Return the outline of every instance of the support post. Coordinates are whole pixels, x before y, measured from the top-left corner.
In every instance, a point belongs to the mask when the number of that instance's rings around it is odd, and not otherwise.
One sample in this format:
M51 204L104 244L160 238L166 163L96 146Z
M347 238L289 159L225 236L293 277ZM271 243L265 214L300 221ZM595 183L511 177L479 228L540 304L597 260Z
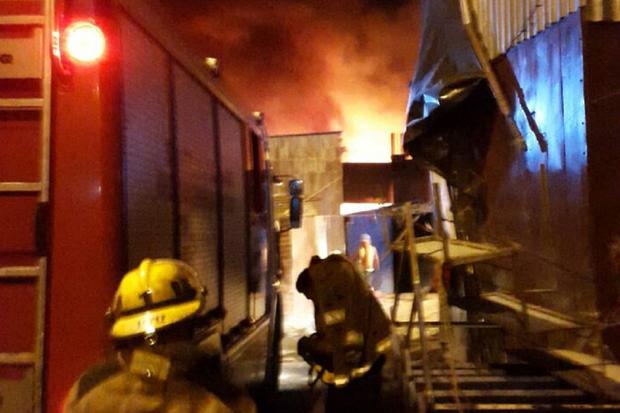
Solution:
M414 311L418 312L418 324L425 384L424 393L426 403L432 403L432 385L426 337L424 312L420 278L413 228L413 223L411 215L411 205L408 201L404 206L403 210L405 215L406 243L408 251L414 296L406 338L405 349L409 349L413 325Z

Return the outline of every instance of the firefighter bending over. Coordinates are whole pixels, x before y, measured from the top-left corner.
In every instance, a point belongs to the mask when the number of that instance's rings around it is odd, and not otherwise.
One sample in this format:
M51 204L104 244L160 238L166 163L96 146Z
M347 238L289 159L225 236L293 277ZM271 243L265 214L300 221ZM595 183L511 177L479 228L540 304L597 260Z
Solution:
M390 323L379 303L366 283L350 261L341 255L331 255L325 259L313 257L308 268L299 275L296 285L297 290L313 301L315 309L315 321L317 332L310 336L301 338L298 343L298 352L328 386L326 405L326 413L340 411L375 412L380 406L381 372L385 359L385 355L391 347Z
M110 334L115 341L116 355L115 359L90 369L78 379L71 390L65 403L64 413L170 413L253 413L257 410L252 400L239 390L227 385L220 374L219 364L192 342L195 318L205 306L206 290L202 287L194 270L183 262L171 259L145 260L138 267L124 276L116 292L110 312L113 322Z

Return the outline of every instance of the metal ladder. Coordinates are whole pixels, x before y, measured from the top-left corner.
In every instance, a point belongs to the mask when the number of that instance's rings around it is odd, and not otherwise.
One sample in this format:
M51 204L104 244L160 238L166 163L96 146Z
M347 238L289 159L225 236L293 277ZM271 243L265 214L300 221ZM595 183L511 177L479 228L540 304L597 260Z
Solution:
M30 223L26 223L26 228L34 223L35 231L40 231L41 217L49 198L49 177L51 98L51 47L53 16L53 0L41 0L39 11L25 10L0 10L0 34L13 32L28 33L28 37L16 39L16 35L0 43L0 81L6 82L11 90L11 82L27 81L40 82L38 94L25 97L20 93L9 93L5 89L0 96L0 126L18 112L34 112L38 114L38 121L39 169L39 179L33 182L8 181L0 175L0 203L5 202L4 211L12 210L6 202L24 197L37 197L37 209ZM36 329L34 333L34 348L28 352L12 352L8 349L2 349L0 353L0 365L32 370L32 411L38 413L42 412L45 313L47 266L47 250L39 241L45 235L35 234L35 244L32 249L25 252L28 257L27 264L18 261L15 266L10 245L0 245L0 257L7 258L0 263L0 288L6 288L17 283L32 286L36 289L36 305L33 309ZM39 56L38 64L34 65L28 57L29 51ZM10 394L0 394L0 400L4 399L6 408L8 398L17 396ZM11 235L5 233L5 242L10 239ZM26 300L28 297L17 297L16 300ZM5 216L5 220L12 220L11 216ZM5 133L10 131L5 123ZM5 412L0 402L0 412ZM6 175L6 171L0 170L1 175ZM19 163L19 152L15 156ZM0 146L2 143L2 134L0 134ZM14 171L10 171L8 175L14 175ZM34 53L27 48L34 48ZM33 143L33 151L37 147ZM0 231L8 231L6 227Z

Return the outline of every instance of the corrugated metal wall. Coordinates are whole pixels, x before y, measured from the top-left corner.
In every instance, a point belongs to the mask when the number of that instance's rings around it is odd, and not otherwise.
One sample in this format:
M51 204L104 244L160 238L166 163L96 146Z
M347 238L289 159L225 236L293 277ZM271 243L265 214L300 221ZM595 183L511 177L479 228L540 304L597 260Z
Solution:
M248 257L247 244L247 218L245 184L244 153L242 149L243 135L243 124L226 109L219 105L217 110L218 116L219 143L221 162L222 195L223 245L223 262L224 306L228 313L224 327L225 333L230 328L246 318L248 314L247 281L247 261Z
M620 22L620 0L590 0L586 2L585 15L586 20L593 22L609 21Z
M136 266L144 257L174 257L173 216L172 155L170 119L169 61L167 55L143 32L133 23L123 18L121 22L122 49L123 89L124 182L125 188L126 211L127 260L129 268Z
M527 301L578 319L590 318L596 311L594 276L590 258L588 207L587 147L586 143L580 17L574 14L530 41L523 43L509 51L506 59L499 60L494 67L502 81L515 77L523 91L524 97L548 143L548 152L541 151L532 132L528 129L524 115L520 109L515 110L514 119L521 129L526 131L527 151L515 152L507 146L506 132L496 123L484 170L488 215L483 229L487 240L513 240L522 246L521 252L514 257L503 261L501 268L491 268L494 286L522 298ZM516 100L516 92L510 90L509 99ZM511 268L513 272L505 272L503 268Z
M608 21L620 21L620 0L460 0L462 7L469 6L483 42L491 59L495 58L517 44L536 35L584 6L585 19L593 22Z
M218 274L217 247L218 239L217 216L217 179L213 109L213 98L181 68L175 65L174 69L175 123L177 143L180 229L180 248L181 258L197 270L208 290L207 309L217 307L219 298L218 287Z

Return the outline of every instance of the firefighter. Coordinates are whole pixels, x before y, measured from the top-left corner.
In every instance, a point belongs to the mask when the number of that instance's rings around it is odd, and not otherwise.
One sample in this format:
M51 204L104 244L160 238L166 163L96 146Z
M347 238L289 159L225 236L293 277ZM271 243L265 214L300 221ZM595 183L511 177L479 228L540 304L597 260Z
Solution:
M316 333L308 337L302 337L298 343L298 352L328 387L326 405L326 413L347 411L374 412L380 407L381 374L386 355L391 346L390 323L381 306L360 274L349 260L343 256L334 254L324 259L313 257L308 268L299 275L296 284L297 290L314 302Z
M181 261L169 259L145 259L139 266L124 276L115 294L109 313L113 323L109 332L115 343L116 354L114 359L90 369L77 380L66 399L64 413L169 413L255 413L256 409L252 400L232 386L226 385L213 358L202 351L193 343L194 325L195 318L205 306L206 290L201 286L196 273L191 267Z

